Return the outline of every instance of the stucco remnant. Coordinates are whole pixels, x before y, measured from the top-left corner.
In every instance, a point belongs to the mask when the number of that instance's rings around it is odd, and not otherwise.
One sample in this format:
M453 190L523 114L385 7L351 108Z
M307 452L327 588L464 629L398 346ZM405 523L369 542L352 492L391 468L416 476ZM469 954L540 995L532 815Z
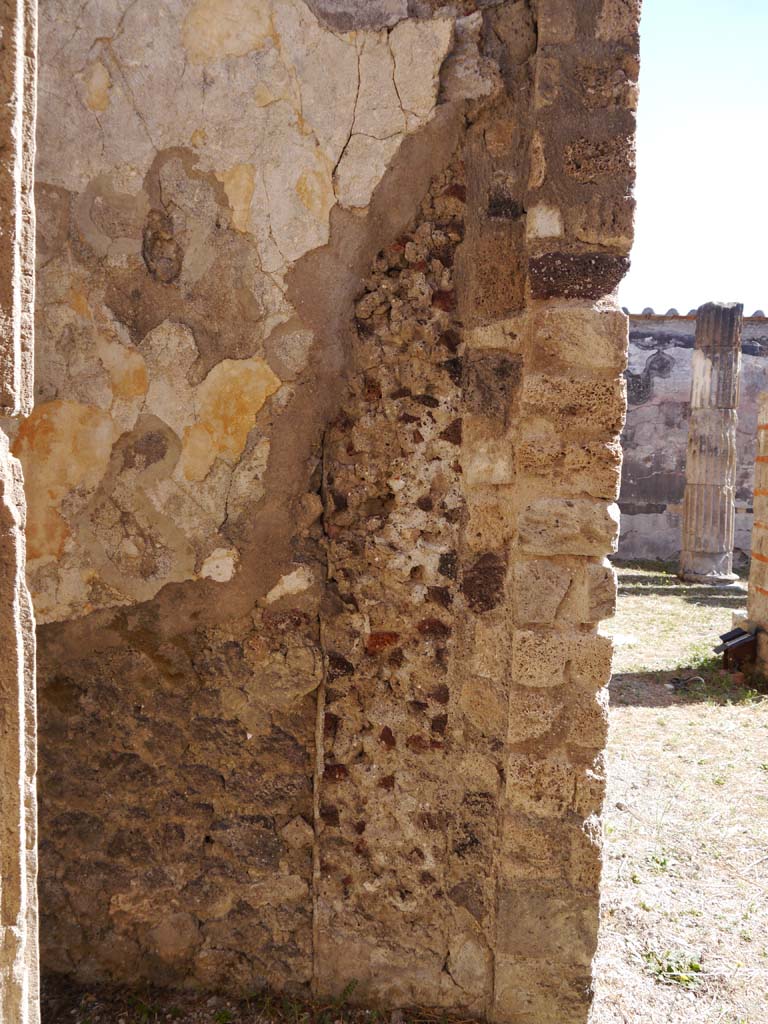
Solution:
M306 371L308 349L286 351L293 310L285 295L285 274L298 259L328 242L333 207L364 208L404 139L432 120L437 100L440 70L453 40L455 19L445 16L337 33L315 18L302 0L276 0L270 7L231 0L201 0L166 11L142 3L96 17L92 38L85 23L75 26L71 41L43 69L44 90L57 100L41 108L41 136L57 138L63 114L80 144L72 161L41 150L42 252L45 264L40 297L41 344L38 424L74 420L96 437L76 454L77 471L48 456L49 433L32 425L13 444L37 493L51 501L31 501L33 533L46 538L29 551L40 621L149 598L169 582L202 577L205 560L227 540L221 530L246 514L244 479L257 487L276 392L289 401L293 378ZM142 509L134 509L126 495L136 485L146 494ZM67 16L54 4L48 22L52 36ZM262 443L252 433L264 405ZM174 112L154 97L174 94ZM87 260L102 261L97 284ZM72 440L74 432L63 422L56 433ZM140 65L131 57L143 45L147 55ZM110 537L120 520L122 539ZM138 463L132 452L147 448Z
M38 410L13 436L30 482L30 517L48 521L29 571L41 618L43 939L46 968L78 977L250 991L263 986L335 996L356 979L355 999L391 1006L419 1004L514 1024L584 1021L597 922L609 642L596 632L616 593L605 555L615 544L627 326L610 293L624 271L631 235L637 28L596 2L398 3L204 0L126 1L111 9L48 5L44 16Z

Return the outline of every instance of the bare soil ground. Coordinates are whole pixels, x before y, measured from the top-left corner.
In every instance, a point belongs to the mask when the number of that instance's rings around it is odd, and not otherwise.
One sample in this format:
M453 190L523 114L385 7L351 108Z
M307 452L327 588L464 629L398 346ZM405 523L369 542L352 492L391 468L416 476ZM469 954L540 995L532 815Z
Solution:
M611 693L608 794L605 811L605 856L602 929L595 968L596 998L589 1024L766 1024L768 1020L768 699L755 691L748 679L740 686L719 672L710 648L731 625L731 612L745 607L745 588L708 588L683 584L664 566L619 566L620 594L617 615L605 628L617 642ZM671 680L699 675L702 683L672 684Z
M746 587L710 588L681 584L667 565L619 565L620 591L617 616L603 630L615 637L616 651L612 684L602 929L595 969L596 996L589 1024L768 1024L768 702L747 679L739 683L720 673L710 648L731 625L731 612L745 608ZM214 996L74 987L61 979L46 980L42 1024L300 1024L429 1024L442 1019L430 1014L379 1014L349 1009L344 1002L312 1007L294 999L263 996L241 1003Z

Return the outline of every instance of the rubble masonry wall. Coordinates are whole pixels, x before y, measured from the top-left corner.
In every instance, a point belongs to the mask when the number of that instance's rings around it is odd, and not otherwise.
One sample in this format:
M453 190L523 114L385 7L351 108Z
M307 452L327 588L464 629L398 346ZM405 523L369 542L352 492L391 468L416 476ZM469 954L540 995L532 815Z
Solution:
M631 237L638 5L631 0L465 2L317 0L122 0L75 10L67 0L48 0L42 13L37 407L12 436L28 482L30 579L40 626L42 942L45 969L79 977L251 991L261 986L336 995L354 978L358 1000L391 1005L422 1004L519 1024L585 1020L597 926L609 642L595 630L614 603L615 581L603 558L615 542L628 325L610 297L626 269Z

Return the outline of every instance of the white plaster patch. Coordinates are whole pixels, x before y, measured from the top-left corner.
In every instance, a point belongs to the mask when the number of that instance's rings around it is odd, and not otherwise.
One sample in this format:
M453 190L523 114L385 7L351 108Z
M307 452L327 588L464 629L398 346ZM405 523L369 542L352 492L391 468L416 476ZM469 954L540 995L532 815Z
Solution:
M149 374L149 382L143 411L156 416L168 425L179 437L195 420L195 405L194 390L187 380L187 373L198 356L198 352L192 332L184 325L165 320L147 334L142 342L142 349Z
M290 330L287 325L274 332L267 341L265 346L270 364L282 380L292 380L305 368L314 339L314 335L312 331L302 328Z
M559 237L563 232L563 224L561 212L558 208L541 203L532 207L527 214L526 231L528 238L536 238Z
M383 176L390 161L399 148L402 136L398 134L390 138L381 140L365 135L353 135L335 174L336 195L341 205L356 208L368 206L374 190Z
M395 64L395 84L402 108L412 116L408 125L409 130L416 128L432 114L436 103L440 68L451 47L454 33L454 19L443 17L426 20L403 20L391 31L389 40Z
M212 579L219 582L227 582L233 577L238 559L238 552L234 549L217 548L204 560L200 573L201 577Z
M309 568L302 566L292 572L281 577L277 584L268 592L265 598L266 604L271 604L284 597L289 596L305 591L314 583L314 576Z
M360 53L360 80L351 135L336 170L334 185L337 199L344 206L358 208L366 207L406 134L420 129L433 115L437 99L440 69L453 41L453 19L438 18L426 21L405 21L398 24L387 37L385 33L365 37Z
M690 402L692 409L706 408L708 397L712 389L713 363L707 353L699 349L694 349L692 356L691 373L692 386Z
M513 484L515 475L514 466L514 454L509 442L488 440L477 444L465 453L462 464L468 486Z
M360 81L354 117L353 134L360 133L381 140L406 131L405 113L395 83L396 72L394 58L386 33L381 33L364 38L360 52L359 63Z
M520 344L520 340L527 321L524 314L510 319L496 321L492 324L475 327L465 330L465 337L468 348L477 349L489 348L494 349L505 348L512 351L518 350Z
M90 28L78 33L63 47L56 41L57 61L41 62L41 92L56 99L41 106L40 131L42 137L58 138L61 122L69 125L68 139L77 139L77 154L70 158L57 147L42 147L38 165L39 180L80 192L105 166L146 168L159 150L194 144L200 171L216 173L224 183L233 212L233 227L256 237L263 272L280 275L307 252L328 242L330 211L337 200L354 209L366 206L406 134L420 129L435 112L441 67L452 44L454 19L448 17L402 22L390 30L335 33L322 24L302 0L193 0L178 17L151 0L136 0L122 16L120 33L107 17L98 38L114 38L109 50L95 50ZM203 254L212 251L205 238L188 238L182 274L196 280L208 270ZM42 51L55 45L58 20L52 13L42 19ZM172 105L157 99L173 94Z

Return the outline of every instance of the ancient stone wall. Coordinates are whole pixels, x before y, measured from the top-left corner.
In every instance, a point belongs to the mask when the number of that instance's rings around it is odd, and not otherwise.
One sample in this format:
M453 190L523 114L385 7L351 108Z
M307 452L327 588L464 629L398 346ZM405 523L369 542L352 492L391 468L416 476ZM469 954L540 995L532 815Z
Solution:
M25 503L20 463L10 455L7 437L0 431L0 1023L33 1024L39 1020L38 993L37 851L35 781L36 757L35 635L32 609L25 578ZM32 193L34 150L36 37L36 6L35 2L0 2L0 414L10 423L31 411L34 277L34 218Z
M627 419L622 436L623 461L620 503L622 519L618 555L625 558L678 559L681 541L681 521L690 408L691 364L695 332L695 310L684 317L673 312L663 315L648 313L630 315ZM753 518L752 491L758 394L768 387L768 320L759 311L743 320L741 378L737 425L737 456L735 498L735 565L745 565L749 553Z
M614 578L602 559L615 543L627 320L611 301L631 244L637 5L631 0L465 2L317 0L129 0L77 10L53 0L43 10L37 407L12 440L29 480L31 583L41 621L42 931L46 969L80 976L250 991L263 985L328 995L357 980L356 999L393 1005L423 1004L520 1024L584 1020L597 920L609 644L595 629L614 603Z

